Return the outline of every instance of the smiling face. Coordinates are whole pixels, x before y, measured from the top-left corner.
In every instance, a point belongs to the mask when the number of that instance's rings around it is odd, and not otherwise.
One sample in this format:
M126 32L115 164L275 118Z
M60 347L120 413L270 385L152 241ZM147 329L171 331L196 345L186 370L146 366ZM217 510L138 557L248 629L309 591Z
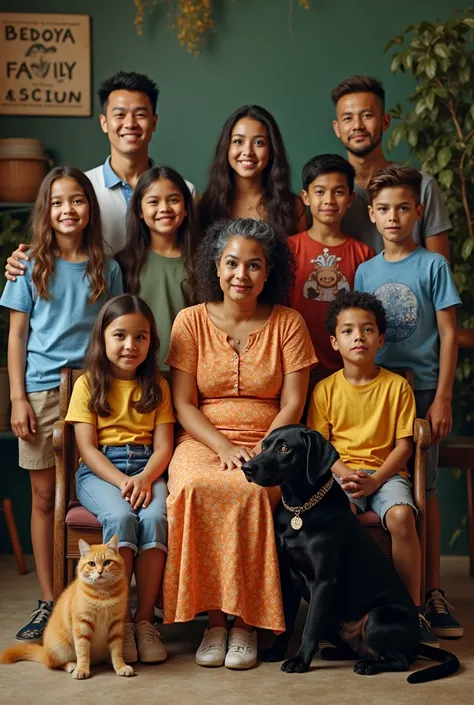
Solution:
M266 128L264 124L251 118L246 117L241 119L235 124L231 134L230 144L228 150L228 160L231 167L240 177L245 179L254 178L261 175L268 164L271 154L270 139Z
M369 208L369 215L372 222L376 225L377 229L386 243L401 243L412 237L415 222L421 218L423 213L423 204L416 204L412 189L406 186L395 186L381 189L374 198L372 204Z
M381 143L383 135L390 125L390 114L384 114L382 102L375 94L368 92L348 94L340 98L336 107L336 118L333 122L334 131L346 149L355 156L364 156L370 153Z
M183 222L186 215L184 198L182 194L174 183L167 179L159 179L151 184L145 192L141 201L141 216L152 233L156 233L162 235L170 235L178 230Z
M355 194L350 194L347 179L342 173L335 172L320 175L314 179L308 187L307 191L303 190L301 194L304 204L309 207L311 213L314 220L324 225L339 224L353 200Z
M50 204L50 218L51 226L57 235L73 237L81 235L88 224L89 220L89 203L82 188L75 179L68 177L64 177L55 180L51 185Z
M146 318L139 312L119 316L108 325L104 332L105 352L110 363L112 376L117 379L126 380L135 379L138 366L143 363L147 356L150 344L150 326Z
M230 239L217 266L220 285L225 298L227 297L236 302L246 302L257 299L264 287L265 281L269 271L267 265L263 248L257 240L236 236Z
M148 150L148 145L156 128L157 116L153 114L153 110L149 97L144 93L137 91L117 90L110 93L106 109L106 115L100 115L100 121L102 129L109 137L112 152L115 151L123 155L132 155Z
M371 361L375 360L376 352L383 345L384 336L379 333L375 315L372 311L356 308L350 308L342 311L338 314L335 335L330 337L332 347L340 352L343 360L355 364L366 364Z

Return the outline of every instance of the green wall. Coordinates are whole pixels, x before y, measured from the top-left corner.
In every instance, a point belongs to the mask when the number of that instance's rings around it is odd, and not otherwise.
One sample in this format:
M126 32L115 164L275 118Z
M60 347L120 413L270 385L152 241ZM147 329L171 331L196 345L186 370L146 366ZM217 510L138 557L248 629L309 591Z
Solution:
M402 101L413 86L408 76L391 77L389 57L383 54L384 45L409 24L437 16L447 19L453 10L471 4L460 0L401 0L394 2L367 0L363 2L312 0L312 9L306 12L293 0L294 10L289 28L289 0L214 0L216 19L215 33L197 58L188 54L178 43L167 18L167 0L162 0L141 38L136 35L133 24L135 7L132 0L69 0L67 4L58 0L11 0L7 8L4 0L2 10L33 12L65 12L87 14L92 16L92 60L94 93L100 80L121 69L143 72L155 78L160 88L158 130L151 145L151 155L157 162L175 167L202 191L217 135L226 117L241 104L260 103L274 114L281 128L292 164L294 189L299 191L299 175L305 160L319 152L342 151L332 129L333 108L329 96L330 90L343 78L353 73L374 74L385 82L388 93L388 107ZM67 162L85 169L98 165L108 155L108 141L97 126L98 104L94 97L94 116L89 118L27 117L0 117L1 136L40 138L58 162ZM466 512L465 481L453 482L451 471L443 470L440 486L444 522L443 551L448 552L448 539ZM455 552L467 552L464 534L455 544ZM393 153L394 158L403 158L406 151Z

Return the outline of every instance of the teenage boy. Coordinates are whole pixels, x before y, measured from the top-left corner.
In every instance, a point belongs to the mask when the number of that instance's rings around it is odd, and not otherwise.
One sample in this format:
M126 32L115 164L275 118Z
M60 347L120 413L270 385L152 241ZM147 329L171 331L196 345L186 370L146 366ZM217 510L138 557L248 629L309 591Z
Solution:
M332 91L331 96L336 109L336 119L332 122L335 133L347 150L347 156L356 173L355 188L356 197L343 222L342 227L344 231L370 245L377 253L382 250L383 244L375 226L371 222L368 215L369 200L366 188L371 178L381 169L390 165L383 152L382 143L383 134L390 126L391 115L385 112L385 91L381 82L372 77L355 75L345 79ZM432 176L422 173L421 202L424 206L423 216L416 223L413 234L414 241L429 250L443 254L449 261L449 245L447 231L452 228L438 184Z
M374 256L373 249L341 232L341 222L354 197L354 170L348 161L338 155L324 154L310 159L302 170L303 189L301 193L302 200L311 214L312 223L310 228L289 238L289 244L296 261L296 278L291 305L302 314L308 327L319 363L314 369L312 376L313 383L341 368L342 362L339 352L332 347L328 335L324 334L324 323L329 304L335 297L338 291L353 289L355 273L359 264Z
M152 164L147 151L157 124L157 103L159 92L155 82L147 76L134 72L129 73L121 71L100 84L98 92L101 110L99 118L101 129L108 137L110 145L110 153L104 164L86 172L94 187L100 205L104 245L107 253L113 255L122 249L126 242L126 213L134 189L139 178ZM16 276L24 273L24 267L19 260L27 260L26 252L29 246L21 244L7 261L6 270L7 279L14 280ZM192 183L186 182L193 196L197 195L196 190Z
M428 420L431 427L432 445L426 456L427 586L425 613L434 633L441 637L461 637L464 629L453 617L452 609L440 587L440 513L436 490L438 471L438 443L451 432L452 424L451 398L457 359L456 319L455 308L461 301L455 287L447 260L442 256L417 245L413 237L414 225L424 216L421 200L422 176L418 170L409 167L391 166L380 171L368 184L370 218L383 238L384 251L369 262L362 264L356 273L355 286L357 290L373 293L385 307L388 324L384 345L377 354L377 363L392 368L409 368L413 370L417 416Z
M348 495L354 513L371 508L379 516L383 527L391 533L393 562L400 577L418 608L422 642L438 646L420 607L421 565L421 551L415 524L416 510L406 467L412 452L412 440L415 415L415 400L410 386L402 376L375 365L376 353L383 344L386 327L385 311L380 301L370 294L357 292L341 292L329 306L326 323L332 346L340 352L344 365L342 369L316 385L309 407L308 425L321 433L338 451L340 458L333 466L332 471Z

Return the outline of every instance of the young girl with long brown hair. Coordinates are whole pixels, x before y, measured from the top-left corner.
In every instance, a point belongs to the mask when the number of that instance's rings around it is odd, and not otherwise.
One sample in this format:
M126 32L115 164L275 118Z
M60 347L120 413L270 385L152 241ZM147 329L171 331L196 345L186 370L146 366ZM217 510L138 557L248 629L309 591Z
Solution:
M141 662L150 663L163 661L168 655L152 622L154 607L161 584L167 547L167 520L166 513L167 485L162 476L168 465L173 451L173 429L174 417L168 384L160 375L157 363L159 340L152 311L143 300L130 294L123 294L106 303L95 324L83 374L75 384L66 420L75 424L75 435L82 462L76 474L77 496L82 505L98 517L103 529L103 542L107 543L116 533L119 538L119 549L125 563L128 580L135 574L137 593L137 608L133 619L129 608L125 626L123 655L127 663Z
M25 275L14 282L7 282L0 304L10 309L10 327L8 343L8 366L12 406L11 419L12 430L19 439L19 466L30 471L32 494L31 535L41 595L38 606L33 612L29 623L18 632L16 641L40 641L52 608L53 521L55 474L52 436L54 423L59 417L59 388L61 367L82 368L93 324L102 305L108 298L122 292L122 279L119 264L104 255L99 207L95 193L88 178L77 168L55 167L45 178L41 184L31 218L31 242Z
M195 231L193 198L184 180L174 169L165 166L151 168L140 177L131 200L128 216L128 244L117 256L123 272L126 290L144 299L152 310L159 330L161 339L159 363L161 368L166 367L164 360L167 354L173 321L179 311L194 302L194 290L193 257L195 246Z

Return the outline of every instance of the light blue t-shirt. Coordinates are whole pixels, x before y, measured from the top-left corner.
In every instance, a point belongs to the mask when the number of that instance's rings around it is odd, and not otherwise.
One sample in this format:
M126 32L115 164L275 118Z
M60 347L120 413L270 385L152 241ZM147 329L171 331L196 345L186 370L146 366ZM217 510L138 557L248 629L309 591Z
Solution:
M121 271L117 261L106 257L105 278L109 291L109 296L104 295L94 304L89 303L90 285L85 273L87 262L73 263L56 257L55 262L55 270L49 282L50 299L35 297L35 289L31 277L34 261L25 262L26 272L14 282L8 281L0 301L2 306L29 314L29 330L26 357L25 389L26 393L56 388L60 383L60 372L63 367L82 368L94 323L102 306L107 299L123 293L123 285Z
M435 390L438 384L440 343L436 317L437 311L462 304L454 283L448 262L443 256L429 251L422 247L417 247L408 257L396 262L385 260L383 252L358 267L355 278L354 290L372 293L383 302L387 317L387 328L384 345L377 353L376 362L384 367L393 368L412 368L414 375L415 390Z

